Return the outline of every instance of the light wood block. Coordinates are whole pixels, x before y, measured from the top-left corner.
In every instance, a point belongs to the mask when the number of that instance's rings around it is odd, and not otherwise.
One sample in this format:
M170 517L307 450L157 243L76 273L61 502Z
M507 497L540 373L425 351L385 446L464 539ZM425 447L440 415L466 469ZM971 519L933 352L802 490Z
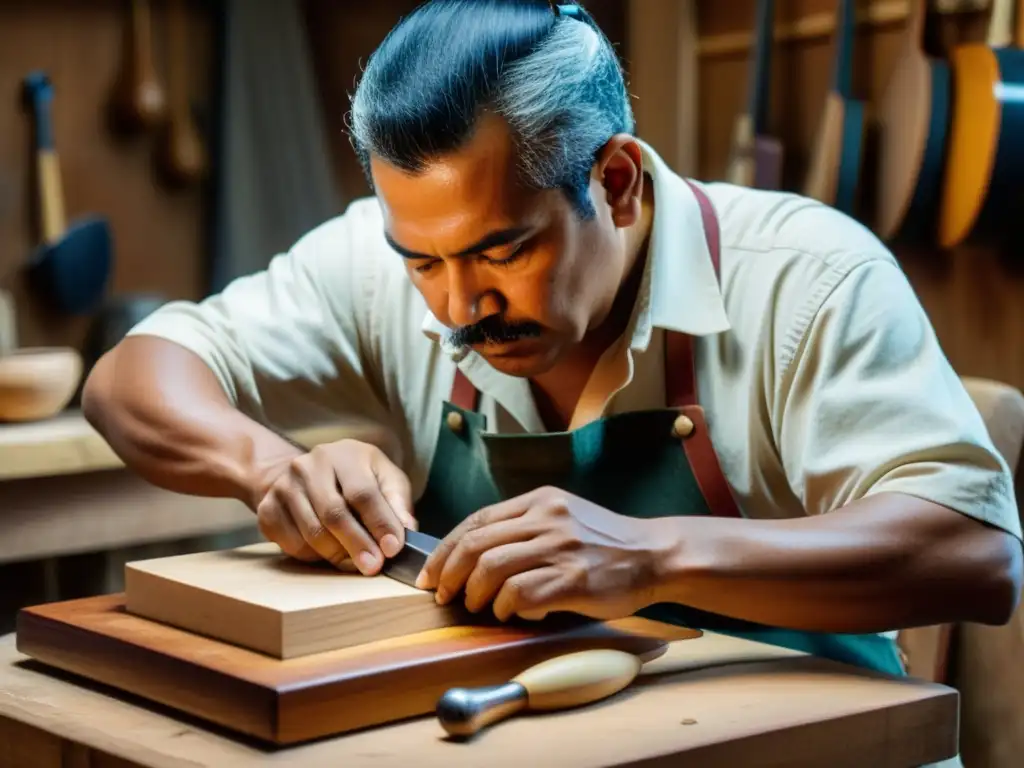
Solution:
M384 576L367 577L357 573L344 573L329 564L306 564L285 556L274 543L261 543L239 548L129 562L125 569L126 608L131 613L283 659L288 659L458 624L464 613L455 607L437 605L431 592L419 590Z

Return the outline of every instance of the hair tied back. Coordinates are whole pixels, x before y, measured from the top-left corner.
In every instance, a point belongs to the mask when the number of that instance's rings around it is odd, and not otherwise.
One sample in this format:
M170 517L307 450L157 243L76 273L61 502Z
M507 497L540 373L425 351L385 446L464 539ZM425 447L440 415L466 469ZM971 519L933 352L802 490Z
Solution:
M553 0L549 0L549 4L555 16L560 17L574 18L578 20L582 20L582 12L580 6L575 4L559 4Z

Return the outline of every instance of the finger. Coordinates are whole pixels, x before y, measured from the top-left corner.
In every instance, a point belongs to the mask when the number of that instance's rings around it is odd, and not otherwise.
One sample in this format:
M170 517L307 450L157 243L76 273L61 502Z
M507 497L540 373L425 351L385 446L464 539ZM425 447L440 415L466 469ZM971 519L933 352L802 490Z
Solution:
M283 505L305 542L325 560L337 565L347 558L348 552L337 538L330 532L319 518L305 493L297 489L281 496Z
M506 581L520 574L547 566L549 562L547 551L540 539L533 539L528 541L513 543L489 549L478 558L476 565L467 579L465 585L465 606L470 612L475 613L481 610L493 601Z
M533 499L534 491L481 509L470 515L457 525L436 547L426 560L417 579L416 586L422 589L433 589L438 585L440 576L450 555L461 540L474 531L496 523L522 516L530 507Z
M517 517L473 530L460 537L445 560L437 579L436 598L439 604L445 604L461 591L467 580L477 567L480 559L496 548L501 548L505 545L528 541L534 538L538 533L536 523L531 523L526 517Z
M321 559L320 555L307 544L288 513L284 510L273 495L269 495L257 506L257 520L259 531L267 540L277 544L283 553L296 559L308 562L313 562Z
M353 565L364 575L375 575L383 564L383 557L376 543L352 513L341 494L333 466L326 463L321 470L306 474L302 479L315 516L334 539L338 541ZM335 565L341 567L341 562L334 561Z
M407 474L397 466L382 451L373 454L371 461L371 468L376 476L381 493L403 527L415 530L419 527L412 511L412 497L411 484ZM404 546L404 530L400 542Z
M373 538L369 535L356 516L349 508L339 493L316 513L324 526L340 543L364 575L375 575L383 565L384 557Z
M564 582L558 569L553 567L545 567L520 573L506 580L500 589L493 603L493 614L501 621L506 621L515 615L532 620L539 620L544 618L550 610L548 606L554 603L558 596Z
M400 551L404 543L404 528L382 493L376 475L368 462L362 461L350 464L335 464L335 471L342 495L348 507L355 514L386 557L392 557Z

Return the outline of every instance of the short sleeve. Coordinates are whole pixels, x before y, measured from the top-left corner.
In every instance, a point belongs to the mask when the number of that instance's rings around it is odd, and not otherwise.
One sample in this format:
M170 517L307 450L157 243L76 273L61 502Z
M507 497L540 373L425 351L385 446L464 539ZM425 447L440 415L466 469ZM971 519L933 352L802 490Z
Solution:
M773 429L789 483L810 514L826 513L858 499L885 491L926 498L1021 537L1021 525L1008 465L993 444L979 412L943 352L926 315L906 277L895 263L879 258L860 263L840 279L812 313L789 363L782 369Z
M235 279L221 292L199 302L176 301L164 305L133 328L129 335L150 335L170 340L194 352L209 366L236 407L254 419L284 429L293 429L350 415L373 420L384 413L367 360L368 315L373 287L372 277L362 274L353 241L359 237L359 220L352 209L306 234L286 253L276 255L265 270Z

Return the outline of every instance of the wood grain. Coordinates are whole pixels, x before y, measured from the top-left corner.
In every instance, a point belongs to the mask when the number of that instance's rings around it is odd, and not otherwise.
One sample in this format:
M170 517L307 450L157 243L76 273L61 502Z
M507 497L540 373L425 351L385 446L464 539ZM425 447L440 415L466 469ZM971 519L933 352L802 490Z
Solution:
M767 645L710 633L697 638L671 642L664 656L646 664L634 686L602 703L569 711L516 718L466 744L448 740L434 717L423 717L284 749L264 747L78 678L54 674L15 651L12 637L0 638L0 723L14 724L0 735L0 753L40 732L89 757L98 768L109 755L146 768L257 768L268 766L319 768L372 765L376 768L520 768L531 765L556 765L562 768L607 768L611 766L746 765L869 766L921 766L942 760L956 753L957 693L949 688L906 679L891 679ZM53 751L24 751L26 768L65 768L65 764L42 760Z
M130 613L284 659L333 650L454 625L464 618L458 610L437 605L433 593L410 587L384 575L369 577L356 573L343 573L330 564L306 564L285 556L276 544L267 542L233 549L185 554L127 563L125 570L126 608Z
M17 650L41 662L173 708L227 728L271 743L288 744L402 719L430 712L443 692L452 685L477 686L502 682L535 663L563 653L592 648L613 648L653 657L664 650L666 642L652 635L620 631L596 622L535 626L456 626L288 660L281 660L130 615L124 608L124 595L109 595L27 608L18 613Z

